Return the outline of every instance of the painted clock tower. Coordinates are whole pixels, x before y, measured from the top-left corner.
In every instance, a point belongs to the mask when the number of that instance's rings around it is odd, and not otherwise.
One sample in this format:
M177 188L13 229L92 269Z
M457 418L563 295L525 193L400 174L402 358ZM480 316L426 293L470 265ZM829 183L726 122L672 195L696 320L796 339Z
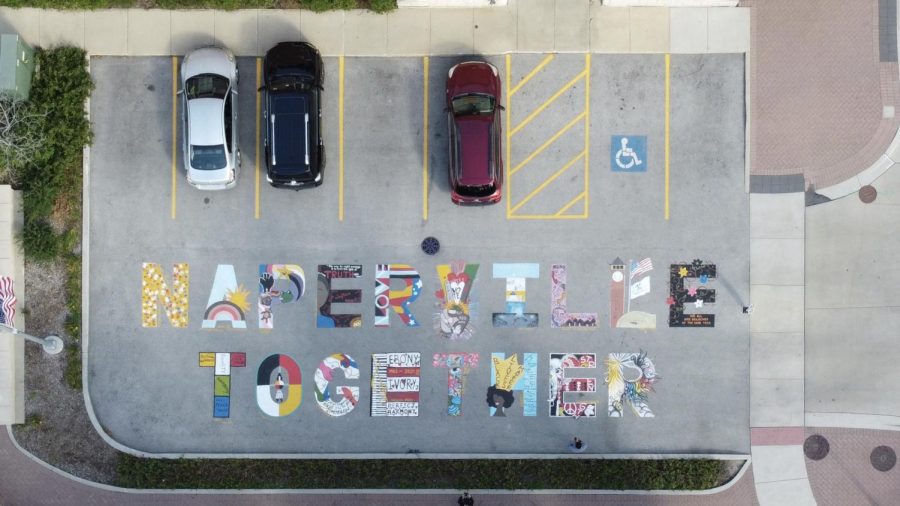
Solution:
M617 257L610 265L611 276L610 283L610 327L615 328L620 317L624 314L625 300L625 273L623 261Z

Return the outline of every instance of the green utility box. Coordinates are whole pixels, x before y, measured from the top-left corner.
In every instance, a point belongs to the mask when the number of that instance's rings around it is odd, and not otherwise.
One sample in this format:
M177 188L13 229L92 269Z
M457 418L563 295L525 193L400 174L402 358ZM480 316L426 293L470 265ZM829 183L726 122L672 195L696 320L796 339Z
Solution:
M1 34L0 39L0 93L10 93L17 98L27 100L30 92L32 76L34 68L34 50L23 41L18 35L10 34Z

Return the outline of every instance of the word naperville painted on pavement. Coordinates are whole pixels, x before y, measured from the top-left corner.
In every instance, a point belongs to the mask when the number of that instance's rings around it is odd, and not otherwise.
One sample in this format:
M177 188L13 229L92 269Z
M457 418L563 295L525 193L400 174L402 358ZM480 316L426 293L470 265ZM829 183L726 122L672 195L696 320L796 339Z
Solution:
M434 293L433 327L438 335L449 340L468 339L473 335L478 306L473 288L480 264L454 261L435 267L441 288ZM419 404L420 353L373 353L370 416L417 416ZM596 401L584 399L585 395L597 392L597 380L583 370L597 368L596 353L549 353L548 413L552 417L596 417ZM523 416L537 416L537 353L510 354L492 353L490 358L491 380L485 396L489 416L504 417L520 395L519 408ZM621 417L626 403L639 418L655 416L646 401L658 377L652 360L643 353L610 353L604 360L608 390L607 415ZM169 323L176 328L187 328L190 278L188 263L175 263L169 281L158 263L142 264L142 327L158 327L160 305L164 308ZM716 266L697 260L669 265L669 327L714 327L714 314L684 312L685 303L693 303L697 309L715 302L715 290L706 286L716 278ZM418 270L407 264L378 264L375 268L374 310L376 327L389 327L391 311L409 328L421 325L411 306L420 297L423 285ZM610 325L618 328L655 329L656 315L631 309L632 301L650 292L648 272L653 269L650 259L625 262L617 258L610 263ZM257 369L256 398L259 408L270 417L286 416L299 408L302 396L301 367L287 354L273 354L261 361ZM362 266L350 264L317 265L317 307L316 324L318 328L361 328L361 314L332 313L332 304L361 304L362 289L332 287L333 280L352 283L362 277ZM306 292L306 278L303 269L297 264L259 264L257 308L259 329L274 329L276 306L297 302ZM246 329L251 293L237 282L233 265L219 264L200 328ZM329 416L344 416L355 409L359 400L359 386L331 386L338 368L346 381L360 379L357 361L343 352L324 357L314 372L316 404ZM539 263L493 263L492 277L506 280L506 311L492 314L493 327L529 328L538 326L538 314L526 312L526 279L539 278ZM230 417L232 369L246 367L245 352L202 352L198 365L214 369L213 417ZM565 264L550 265L551 293L550 328L598 327L598 313L569 313L566 300L567 269ZM448 369L448 416L462 415L462 398L469 372L479 364L479 353L435 353L432 366Z

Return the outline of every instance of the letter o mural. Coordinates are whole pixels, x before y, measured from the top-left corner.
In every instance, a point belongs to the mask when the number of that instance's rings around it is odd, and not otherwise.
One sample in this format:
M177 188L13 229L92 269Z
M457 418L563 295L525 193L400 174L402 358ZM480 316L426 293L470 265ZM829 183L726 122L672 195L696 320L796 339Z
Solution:
M302 381L300 367L290 356L282 354L273 354L262 361L258 369L257 379L256 396L258 406L265 414L275 417L281 417L289 415L299 407L302 397ZM279 378L276 372L279 368L283 370L287 377Z

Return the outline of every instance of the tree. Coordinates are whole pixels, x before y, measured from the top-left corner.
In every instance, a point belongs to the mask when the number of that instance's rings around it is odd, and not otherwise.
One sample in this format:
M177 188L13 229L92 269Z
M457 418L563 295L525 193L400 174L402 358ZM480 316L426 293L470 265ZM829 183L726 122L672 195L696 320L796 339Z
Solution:
M24 166L31 161L33 156L42 145L43 140L40 128L34 128L43 120L44 115L36 112L28 106L28 103L8 93L1 93L0 98L0 164L0 178L5 182L10 183L15 170Z

